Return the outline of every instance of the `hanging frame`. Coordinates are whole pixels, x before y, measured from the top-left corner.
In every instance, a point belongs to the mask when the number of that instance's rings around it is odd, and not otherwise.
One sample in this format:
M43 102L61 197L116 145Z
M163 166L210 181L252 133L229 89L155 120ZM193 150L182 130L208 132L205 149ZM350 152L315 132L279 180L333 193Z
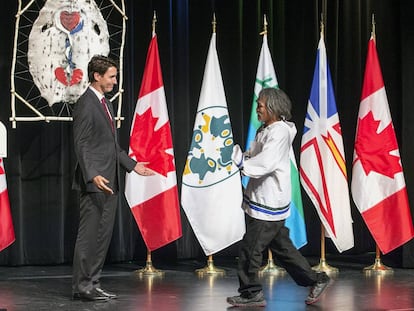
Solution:
M69 89L82 80L79 78L83 76L83 84L87 78L87 66L76 68L76 59L71 59L74 54L72 48L87 36L75 37L74 33L84 26L82 17L87 18L91 14L86 14L80 5L83 0L24 0L18 0L18 8L16 16L15 31L11 69L11 117L12 127L16 128L18 121L72 121L72 106L76 98L76 94L66 101L67 96L61 100L56 102L50 97L42 95L42 86L59 85L56 89L56 93L62 90L62 84ZM124 0L96 0L94 4L99 11L95 18L102 17L105 22L109 36L108 41L108 56L118 61L119 65L118 88L110 95L112 102L117 101L118 105L115 117L118 129L124 119L121 115L123 88L123 57L127 17L125 13L125 7ZM37 48L37 43L31 36L34 31L38 32L40 36L44 35L48 30L50 35L49 41L58 41L59 37L63 32L66 37L64 49L65 59L59 63L63 66L47 63L47 58L39 60L44 62L41 66L46 68L50 67L51 77L44 83L42 74L36 77L37 70L33 70L33 59L40 58L35 54L28 59L29 46ZM55 18L49 22L40 23L33 31L34 24L39 22L41 9L47 5L49 1L59 2L61 6L59 14L54 14ZM95 25L95 33L100 34L104 29L100 29ZM46 55L57 55L55 49ZM53 32L49 31L49 27L53 28ZM45 53L45 48L39 53ZM78 8L72 11L73 6ZM58 27L62 32L57 31ZM92 27L84 28L88 30ZM92 44L89 40L88 44Z

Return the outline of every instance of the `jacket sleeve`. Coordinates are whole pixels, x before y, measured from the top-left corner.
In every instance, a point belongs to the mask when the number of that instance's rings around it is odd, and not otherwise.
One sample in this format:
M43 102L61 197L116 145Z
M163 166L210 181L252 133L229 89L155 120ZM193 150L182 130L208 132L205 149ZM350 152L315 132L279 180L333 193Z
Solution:
M243 174L252 178L258 178L272 173L276 170L282 165L286 165L284 159L289 158L288 154L290 147L290 140L288 135L282 131L278 131L275 135L267 138L266 141L261 144L261 150L254 155L249 158L246 158L243 163L243 167L242 172Z
M100 174L96 169L92 158L90 155L94 153L90 148L89 138L93 135L92 130L93 125L92 114L91 112L87 111L88 106L85 102L82 96L77 103L72 113L73 117L73 124L74 146L76 156L78 160L79 165L83 175L85 183L89 182L96 176Z
M137 163L136 161L129 157L127 153L122 149L121 149L118 144L118 157L120 165L128 172L131 172L134 168Z

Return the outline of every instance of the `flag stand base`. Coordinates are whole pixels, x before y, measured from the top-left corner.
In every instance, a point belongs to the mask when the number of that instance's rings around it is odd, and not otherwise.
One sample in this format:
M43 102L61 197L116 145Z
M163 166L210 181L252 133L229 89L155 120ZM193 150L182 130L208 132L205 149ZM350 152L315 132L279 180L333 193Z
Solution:
M145 267L134 272L140 276L160 276L164 275L164 271L159 270L153 267L152 262L148 262L147 260Z
M145 276L160 276L164 275L164 272L153 267L152 263L152 259L151 252L148 248L147 253L147 255L146 266L143 268L136 271L135 273L139 275L140 277Z
M328 274L335 274L339 272L338 268L330 266L326 261L325 259L320 259L320 261L318 265L312 267L312 269L316 271L317 272L324 272Z
M329 275L330 274L337 274L339 271L339 269L335 267L330 266L326 261L325 244L325 229L322 223L321 225L321 255L320 260L318 265L312 267L313 270L317 272L324 272Z
M208 258L207 265L206 267L199 269L195 270L195 271L199 276L210 275L218 275L223 276L225 275L225 271L222 269L215 267L214 264L213 259L211 254Z
M374 264L373 264L370 266L364 268L363 270L364 274L379 274L383 275L387 274L391 274L393 273L393 269L389 267L382 264L381 259L377 258L376 257Z
M286 271L284 268L277 266L274 262L272 253L270 249L268 249L268 260L267 265L266 265L259 270L259 274L260 276L267 275L282 275L286 273Z
M274 263L273 259L268 259L268 261L267 265L266 265L259 270L259 275L282 275L286 273L286 271L284 268L280 267L275 264Z
M366 275L373 274L385 275L394 273L393 272L393 269L382 264L380 256L380 250L377 244L376 247L376 256L374 264L370 266L364 268L363 271Z

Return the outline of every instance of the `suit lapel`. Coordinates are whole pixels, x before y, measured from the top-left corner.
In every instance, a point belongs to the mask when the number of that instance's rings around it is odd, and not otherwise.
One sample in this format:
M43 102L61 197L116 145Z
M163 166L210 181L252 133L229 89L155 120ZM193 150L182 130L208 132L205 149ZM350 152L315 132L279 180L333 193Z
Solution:
M114 134L114 131L113 131L106 112L100 100L94 92L90 89L88 89L89 95L93 97L94 98L93 102L95 106L95 109L98 110L101 116L103 121L111 132ZM108 108L111 115L111 118L114 125L114 129L115 129L114 116L112 104L108 99L106 99L107 105Z

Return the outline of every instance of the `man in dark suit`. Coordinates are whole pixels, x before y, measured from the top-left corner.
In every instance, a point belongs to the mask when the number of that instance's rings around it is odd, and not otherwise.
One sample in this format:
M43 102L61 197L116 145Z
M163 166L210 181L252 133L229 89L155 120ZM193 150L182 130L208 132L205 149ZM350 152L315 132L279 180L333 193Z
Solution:
M80 190L80 220L73 261L73 273L72 290L73 298L92 301L97 300L105 300L118 297L116 295L101 288L100 276L111 239L114 224L118 198L120 174L120 165L129 172L133 170L140 175L153 175L154 173L142 163L138 163L129 157L125 151L121 149L117 141L114 121L112 104L106 99L104 94L111 91L117 82L117 64L108 57L100 56L93 56L88 65L88 76L90 85L74 106L73 113L73 128L75 152L78 162L75 170L74 189Z

